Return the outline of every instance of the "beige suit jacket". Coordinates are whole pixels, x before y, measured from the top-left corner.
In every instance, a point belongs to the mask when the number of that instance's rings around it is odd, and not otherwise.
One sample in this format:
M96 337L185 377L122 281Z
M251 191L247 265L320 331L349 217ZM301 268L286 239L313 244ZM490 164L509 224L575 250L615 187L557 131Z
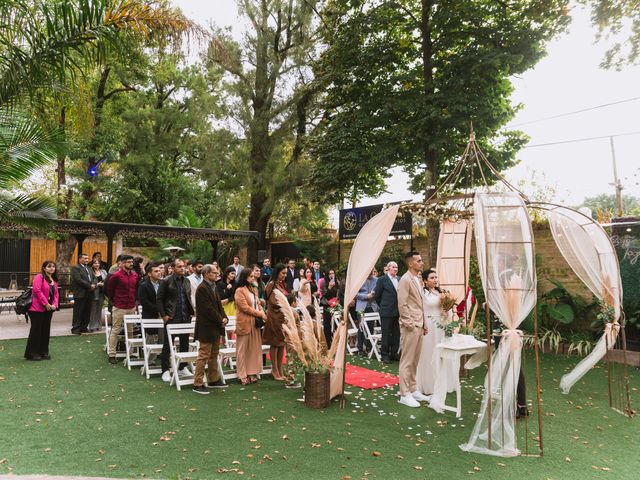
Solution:
M408 270L400 279L397 291L398 299L399 320L400 326L410 329L417 328L425 328L424 315L424 296L422 291L419 287L412 274Z

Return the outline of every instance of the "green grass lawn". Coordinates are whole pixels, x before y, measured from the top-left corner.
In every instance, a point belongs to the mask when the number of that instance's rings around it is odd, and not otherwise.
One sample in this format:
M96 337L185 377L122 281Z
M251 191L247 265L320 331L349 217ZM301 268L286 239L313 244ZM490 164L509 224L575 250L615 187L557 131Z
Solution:
M234 383L225 391L215 391L209 396L195 395L189 388L180 392L156 378L148 381L136 371L108 365L102 348L103 336L52 338L52 361L27 362L22 358L25 340L0 341L0 473L108 476L112 477L197 478L253 477L260 478L322 478L453 479L470 477L512 479L640 479L640 419L628 419L608 409L606 379L602 367L590 372L567 397L558 388L559 377L577 361L548 355L542 358L545 457L541 458L520 457L507 459L461 452L457 446L468 439L480 401L480 386L486 370L480 367L464 384L463 419L456 419L454 414L439 415L427 407L412 409L398 405L394 390L384 389L365 391L352 387L346 410L340 410L336 402L325 410L310 410L297 400L302 390L285 390L280 383L266 379L249 389ZM640 374L631 368L631 386L637 387ZM359 364L380 369L380 363L363 361ZM533 386L533 372L528 372L528 385ZM531 418L529 429L534 430L535 417ZM386 370L397 370L396 363Z

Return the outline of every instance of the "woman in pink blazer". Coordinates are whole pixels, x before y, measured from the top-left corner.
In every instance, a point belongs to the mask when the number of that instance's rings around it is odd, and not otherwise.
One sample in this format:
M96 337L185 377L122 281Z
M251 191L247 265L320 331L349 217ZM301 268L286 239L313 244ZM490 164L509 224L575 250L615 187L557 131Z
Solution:
M31 326L24 356L29 361L50 360L49 349L50 329L53 312L59 307L59 299L58 286L55 262L48 260L43 263L41 268L41 272L34 278L32 286L32 304L28 311L31 322Z

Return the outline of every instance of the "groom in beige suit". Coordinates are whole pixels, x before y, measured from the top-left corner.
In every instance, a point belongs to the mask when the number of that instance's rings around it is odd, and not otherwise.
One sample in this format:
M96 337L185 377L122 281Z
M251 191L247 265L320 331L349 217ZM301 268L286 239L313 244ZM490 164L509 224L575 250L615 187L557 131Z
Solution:
M404 255L408 270L400 279L397 291L398 298L399 321L401 333L401 355L399 367L400 385L400 403L410 407L420 407L420 401L428 401L430 398L421 393L416 386L416 372L422 349L423 338L428 332L424 316L424 301L423 284L421 276L424 264L420 254L412 251Z

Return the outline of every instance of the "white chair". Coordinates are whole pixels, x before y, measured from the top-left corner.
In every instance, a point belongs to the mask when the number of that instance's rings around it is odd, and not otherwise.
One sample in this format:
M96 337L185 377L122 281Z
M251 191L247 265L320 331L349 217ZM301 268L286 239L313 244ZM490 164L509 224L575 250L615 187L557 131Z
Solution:
M125 341L125 351L126 355L124 363L130 371L132 366L144 366L144 359L140 357L140 350L143 346L143 340L141 336L129 337L129 331L134 332L134 327L141 324L141 315L137 314L132 315L124 315L124 328L123 326ZM134 351L136 355L134 358Z
M357 341L358 327L354 324L353 320L349 314L348 319L349 322L347 326L347 340L346 347L349 354L353 354L357 353L357 347L356 345ZM341 317L340 313L336 312L333 317L334 331L339 328ZM353 342L350 342L350 339L353 339Z
M143 367L141 369L141 374L144 374L148 380L152 374L161 374L162 370L160 366L150 366L150 358L152 354L160 355L163 348L163 343L148 343L149 334L149 330L153 329L157 329L161 330L164 329L164 323L162 319L141 319L140 323L142 332Z
M188 335L193 336L195 329L195 323L181 323L176 324L167 324L166 329L169 339L171 370L171 376L170 385L175 384L177 389L180 391L183 385L192 385L194 380L194 375L182 376L179 373L179 367L180 363L190 363L193 371L193 365L197 358L198 353L197 348L197 342L190 341L190 348L196 348L185 352L178 352L175 345L177 338L174 337L177 335Z
M104 348L108 354L109 348L109 340L112 327L112 316L108 309L105 308L104 316L105 320L105 334L106 340ZM116 347L116 358L126 358L126 351L120 350L117 349L120 344L125 342L125 335L121 332L118 336Z
M382 330L380 317L378 312L374 312L370 313L364 313L361 322L361 327L365 335L365 339L369 341L371 345L371 350L368 355L370 359L374 354L379 362L381 360L380 347L379 342L381 342L382 334ZM373 322L373 328L370 329L369 322Z

